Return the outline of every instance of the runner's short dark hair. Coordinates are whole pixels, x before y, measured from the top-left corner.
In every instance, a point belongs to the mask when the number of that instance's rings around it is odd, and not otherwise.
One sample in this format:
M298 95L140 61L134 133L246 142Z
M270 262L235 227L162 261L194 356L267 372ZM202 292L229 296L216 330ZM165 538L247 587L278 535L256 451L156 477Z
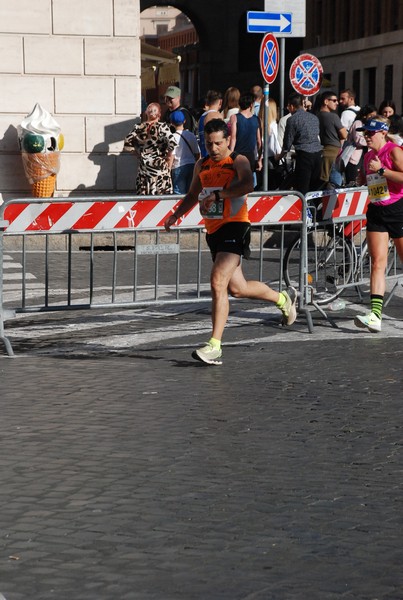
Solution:
M224 138L229 138L229 133L228 126L223 119L215 118L207 122L204 127L204 133L209 134L222 131Z
M291 93L288 98L288 104L292 105L295 109L299 109L303 104L303 100L301 95L295 92L296 93Z
M207 105L209 105L213 104L219 100L222 99L222 93L219 91L213 90L209 90L206 95L205 98Z

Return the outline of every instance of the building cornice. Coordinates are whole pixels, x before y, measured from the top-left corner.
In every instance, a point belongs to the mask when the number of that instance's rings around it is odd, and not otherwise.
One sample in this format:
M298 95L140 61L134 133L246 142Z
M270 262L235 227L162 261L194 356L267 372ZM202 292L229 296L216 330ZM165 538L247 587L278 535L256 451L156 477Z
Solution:
M389 47L395 45L401 45L403 38L403 30L398 30L373 36L340 42L340 43L304 49L304 51L312 54L318 58L327 58L359 52L381 48Z

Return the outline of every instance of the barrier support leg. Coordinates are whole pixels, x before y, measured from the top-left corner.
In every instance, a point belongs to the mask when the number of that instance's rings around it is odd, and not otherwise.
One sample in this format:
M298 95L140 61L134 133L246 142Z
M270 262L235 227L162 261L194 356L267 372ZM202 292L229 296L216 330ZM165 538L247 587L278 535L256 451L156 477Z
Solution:
M14 357L14 355L11 344L9 340L4 334L4 328L5 312L3 306L3 246L4 229L8 225L8 221L0 221L0 339L4 344L6 350L9 357Z
M387 299L384 303L383 306L386 308L392 298L396 290L399 286L403 286L403 278L399 278L395 283Z
M316 308L315 309L319 311L326 320L330 323L332 327L337 329L339 328L336 322L314 301L312 301L312 305Z
M4 344L7 354L10 358L14 358L15 356L10 342L8 338L2 335L1 334L0 339Z
M307 324L309 333L313 333L313 328L314 330L313 323L311 313L308 307L306 306L301 306L298 312L304 314Z

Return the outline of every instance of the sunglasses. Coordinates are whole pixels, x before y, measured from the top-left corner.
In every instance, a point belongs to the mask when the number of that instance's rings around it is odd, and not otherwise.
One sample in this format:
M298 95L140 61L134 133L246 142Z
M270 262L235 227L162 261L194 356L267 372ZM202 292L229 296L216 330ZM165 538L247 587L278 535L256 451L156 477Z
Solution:
M336 98L329 98L328 101L334 102L338 103L338 99Z
M371 137L373 137L377 132L378 134L380 130L376 131L370 131L366 130L363 132L364 136Z

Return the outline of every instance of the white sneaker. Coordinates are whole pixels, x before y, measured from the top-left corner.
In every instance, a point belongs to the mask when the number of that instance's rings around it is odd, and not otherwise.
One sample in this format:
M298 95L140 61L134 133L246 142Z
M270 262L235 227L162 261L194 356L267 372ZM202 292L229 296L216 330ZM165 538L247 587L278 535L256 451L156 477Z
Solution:
M297 317L296 305L297 297L297 293L296 289L290 286L286 290L282 292L286 298L286 301L282 308L280 309L283 315L282 324L288 326L292 325L295 321Z
M221 356L222 358L222 350L214 347L209 343L208 343L203 347L192 352L192 356L194 359L213 365L221 365L222 363Z
M381 319L372 312L367 315L359 315L355 317L354 322L355 325L360 328L367 328L371 333L376 333L381 331Z

